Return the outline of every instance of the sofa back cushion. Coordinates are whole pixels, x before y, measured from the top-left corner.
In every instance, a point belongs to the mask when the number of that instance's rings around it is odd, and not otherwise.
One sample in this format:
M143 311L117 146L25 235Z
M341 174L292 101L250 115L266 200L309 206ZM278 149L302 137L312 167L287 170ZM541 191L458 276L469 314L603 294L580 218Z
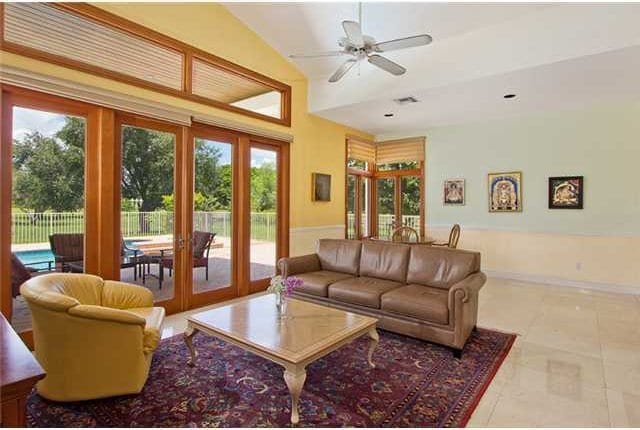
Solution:
M322 269L325 270L345 273L357 276L358 272L361 250L362 245L360 241L335 239L320 239L318 243L318 248L317 253Z
M413 245L411 248L407 278L407 283L414 284L420 284L432 287L448 289L453 284L480 270L480 253L468 251L422 245Z
M362 254L360 260L360 276L372 277L390 280L404 283L406 280L407 268L409 260L410 247L406 245L398 244L387 242L365 241L362 246Z

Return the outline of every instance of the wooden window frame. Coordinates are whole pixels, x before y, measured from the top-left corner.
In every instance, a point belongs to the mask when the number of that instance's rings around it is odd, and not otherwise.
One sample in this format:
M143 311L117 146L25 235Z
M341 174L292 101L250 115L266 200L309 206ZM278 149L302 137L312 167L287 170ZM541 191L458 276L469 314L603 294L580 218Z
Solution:
M349 159L348 152L348 141L345 152L345 230L344 237L348 238L349 227L348 216L349 193L348 184L348 177L351 175L356 177L354 214L356 214L355 221L355 239L361 239L378 236L378 208L377 179L388 178L394 178L394 213L396 220L402 220L402 185L401 181L402 177L413 176L419 177L420 181L420 227L419 236L423 241L426 237L425 220L425 166L424 161L420 161L418 169L384 170L378 170L376 165L369 163L367 165L367 170L356 169L348 166ZM371 182L369 188L368 197L370 202L369 207L368 222L369 236L363 237L361 233L361 212L360 201L361 201L360 190L362 178L369 178Z
M0 3L0 50L59 65L147 89L262 120L291 127L291 114L292 92L291 86L175 39L87 3L48 3L49 5L93 21L178 53L183 56L182 89L178 90L121 73L49 53L4 40L4 4ZM192 89L192 65L194 57L214 67L261 84L281 93L280 119L193 94Z

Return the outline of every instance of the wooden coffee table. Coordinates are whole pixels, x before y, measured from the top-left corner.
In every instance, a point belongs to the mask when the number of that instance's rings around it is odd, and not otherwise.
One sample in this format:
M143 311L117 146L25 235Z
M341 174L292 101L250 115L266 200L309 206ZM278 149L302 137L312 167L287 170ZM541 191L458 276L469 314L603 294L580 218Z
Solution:
M278 314L273 293L239 300L231 304L198 313L188 317L188 327L183 337L191 353L189 364L195 366L197 354L192 342L193 336L199 331L215 336L280 365L284 366L284 379L291 395L291 423L297 424L299 420L298 403L306 377L306 369L307 365L361 336L367 334L371 340L367 358L370 366L375 367L371 357L379 340L376 328L377 319L294 299L287 299L285 318Z

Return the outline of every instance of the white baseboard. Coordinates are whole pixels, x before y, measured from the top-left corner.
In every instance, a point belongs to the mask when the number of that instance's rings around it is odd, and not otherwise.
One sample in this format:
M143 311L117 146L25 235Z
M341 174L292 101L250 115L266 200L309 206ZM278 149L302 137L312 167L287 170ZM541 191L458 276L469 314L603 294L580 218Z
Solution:
M508 272L489 270L483 270L488 277L492 277L532 283L575 288L580 289L600 291L617 294L640 295L640 286L635 286L615 284L586 281L571 280L541 275Z

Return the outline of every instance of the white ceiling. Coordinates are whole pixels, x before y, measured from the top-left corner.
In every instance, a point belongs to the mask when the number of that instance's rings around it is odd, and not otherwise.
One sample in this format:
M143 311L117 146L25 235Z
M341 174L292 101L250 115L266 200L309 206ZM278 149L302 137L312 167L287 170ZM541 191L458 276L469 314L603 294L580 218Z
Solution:
M363 31L380 41L427 32L435 39L431 45L384 54L389 58L407 67L408 72L400 77L392 76L364 62L358 71L354 69L338 83L330 84L326 80L344 59L334 58L292 60L309 78L309 109L318 115L379 135L401 135L435 126L522 115L534 112L581 108L597 103L640 100L640 4L521 4L403 3L363 3ZM357 3L232 3L225 6L284 56L336 49L338 38L342 37L341 20L357 18ZM416 96L420 103L399 107L392 99L408 95ZM501 97L507 93L516 93L519 97L508 102ZM394 118L385 118L383 113L394 113Z

